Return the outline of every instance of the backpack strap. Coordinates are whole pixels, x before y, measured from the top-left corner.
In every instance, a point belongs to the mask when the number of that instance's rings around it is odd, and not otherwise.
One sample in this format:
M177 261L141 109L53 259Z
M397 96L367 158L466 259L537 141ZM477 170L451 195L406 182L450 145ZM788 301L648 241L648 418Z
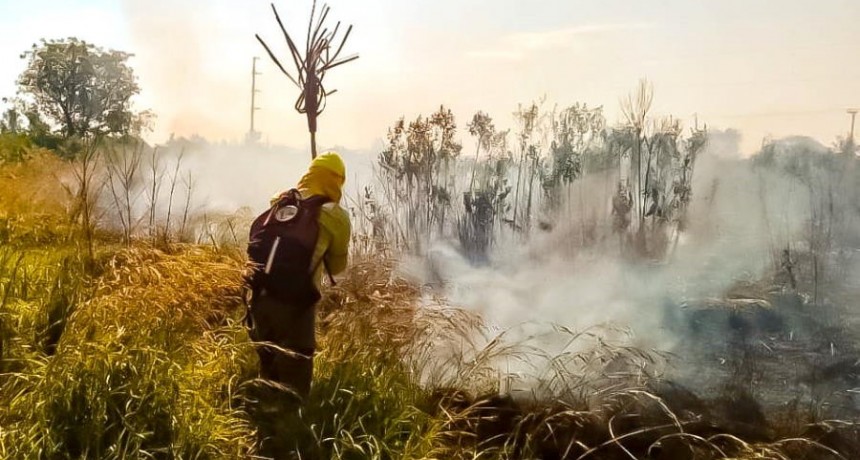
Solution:
M324 205L332 201L329 197L322 195L314 195L300 201L303 203L307 203L320 208ZM320 260L313 268L311 273L315 273L321 264L332 286L336 286L337 284L325 259L325 254L322 254Z
M303 202L301 195L298 189L292 188L280 194L276 200L271 204L268 214L262 225L264 226L268 225L277 208L282 205L290 201L294 201L298 203Z
M315 195L305 198L298 198L302 205L309 205L319 207L321 208L324 205L332 201L329 197L322 195Z
M325 262L325 258L323 255L323 263L324 269L327 275L332 286L336 286L337 284L328 266L327 262Z

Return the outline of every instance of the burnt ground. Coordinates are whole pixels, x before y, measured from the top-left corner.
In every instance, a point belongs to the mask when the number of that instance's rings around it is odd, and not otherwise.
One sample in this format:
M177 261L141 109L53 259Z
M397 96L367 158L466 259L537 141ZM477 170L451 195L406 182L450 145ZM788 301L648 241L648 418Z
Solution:
M860 421L860 347L855 316L850 307L827 302L815 304L806 296L784 290L778 290L756 298L740 297L691 301L681 305L679 310L666 316L666 327L684 338L673 351L677 360L672 380L687 388L694 388L699 398L714 399L742 396L751 412L766 414L766 418L774 423L790 423L799 426L824 420Z
M665 327L684 337L674 351L674 371L667 378L649 383L648 392L656 398L629 393L607 401L598 411L551 402L527 403L502 395L471 396L460 390L436 390L425 410L432 412L444 409L451 420L452 446L498 448L517 458L563 459L691 459L742 458L841 459L860 458L860 396L855 391L860 385L860 350L850 309L841 309L833 304L815 305L797 293L776 290L756 298L740 296L692 301L666 308Z

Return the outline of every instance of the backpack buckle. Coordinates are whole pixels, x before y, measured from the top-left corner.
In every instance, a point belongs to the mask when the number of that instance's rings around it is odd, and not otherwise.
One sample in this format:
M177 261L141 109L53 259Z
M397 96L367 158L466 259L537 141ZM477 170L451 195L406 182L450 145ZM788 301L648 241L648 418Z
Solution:
M287 222L295 218L299 210L297 206L293 205L287 205L279 207L276 211L274 215L275 219L279 222Z

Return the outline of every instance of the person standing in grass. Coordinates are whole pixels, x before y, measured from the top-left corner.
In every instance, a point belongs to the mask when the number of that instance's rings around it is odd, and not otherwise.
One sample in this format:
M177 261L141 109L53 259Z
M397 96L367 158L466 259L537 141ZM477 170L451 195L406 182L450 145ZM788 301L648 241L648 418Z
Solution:
M275 196L271 201L272 207L257 218L252 226L248 251L253 267L248 279L252 294L250 301L251 339L260 343L257 348L261 364L260 374L262 378L276 382L290 389L304 402L310 394L315 348L315 307L320 297L320 289L324 273L333 281L332 276L343 272L347 266L351 227L348 214L339 204L346 175L345 164L337 153L327 152L315 158L296 187Z

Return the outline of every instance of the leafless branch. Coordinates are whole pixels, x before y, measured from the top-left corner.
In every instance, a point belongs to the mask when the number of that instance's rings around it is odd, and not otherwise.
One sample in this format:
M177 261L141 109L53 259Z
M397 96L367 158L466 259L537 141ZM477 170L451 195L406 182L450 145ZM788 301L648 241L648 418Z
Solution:
M306 115L311 141L312 158L317 156L316 143L317 118L325 109L328 97L337 91L326 91L323 84L323 79L327 71L358 59L357 53L343 58L339 57L352 30L351 24L341 39L337 38L341 23L337 22L331 31L324 25L330 13L330 6L324 5L317 14L316 0L314 0L308 23L304 56L299 50L294 41L284 26L274 4L272 8L276 21L286 41L297 72L297 78L288 72L260 36L256 35L258 40L279 69L301 90L294 107L298 113ZM335 53L330 52L335 44Z

